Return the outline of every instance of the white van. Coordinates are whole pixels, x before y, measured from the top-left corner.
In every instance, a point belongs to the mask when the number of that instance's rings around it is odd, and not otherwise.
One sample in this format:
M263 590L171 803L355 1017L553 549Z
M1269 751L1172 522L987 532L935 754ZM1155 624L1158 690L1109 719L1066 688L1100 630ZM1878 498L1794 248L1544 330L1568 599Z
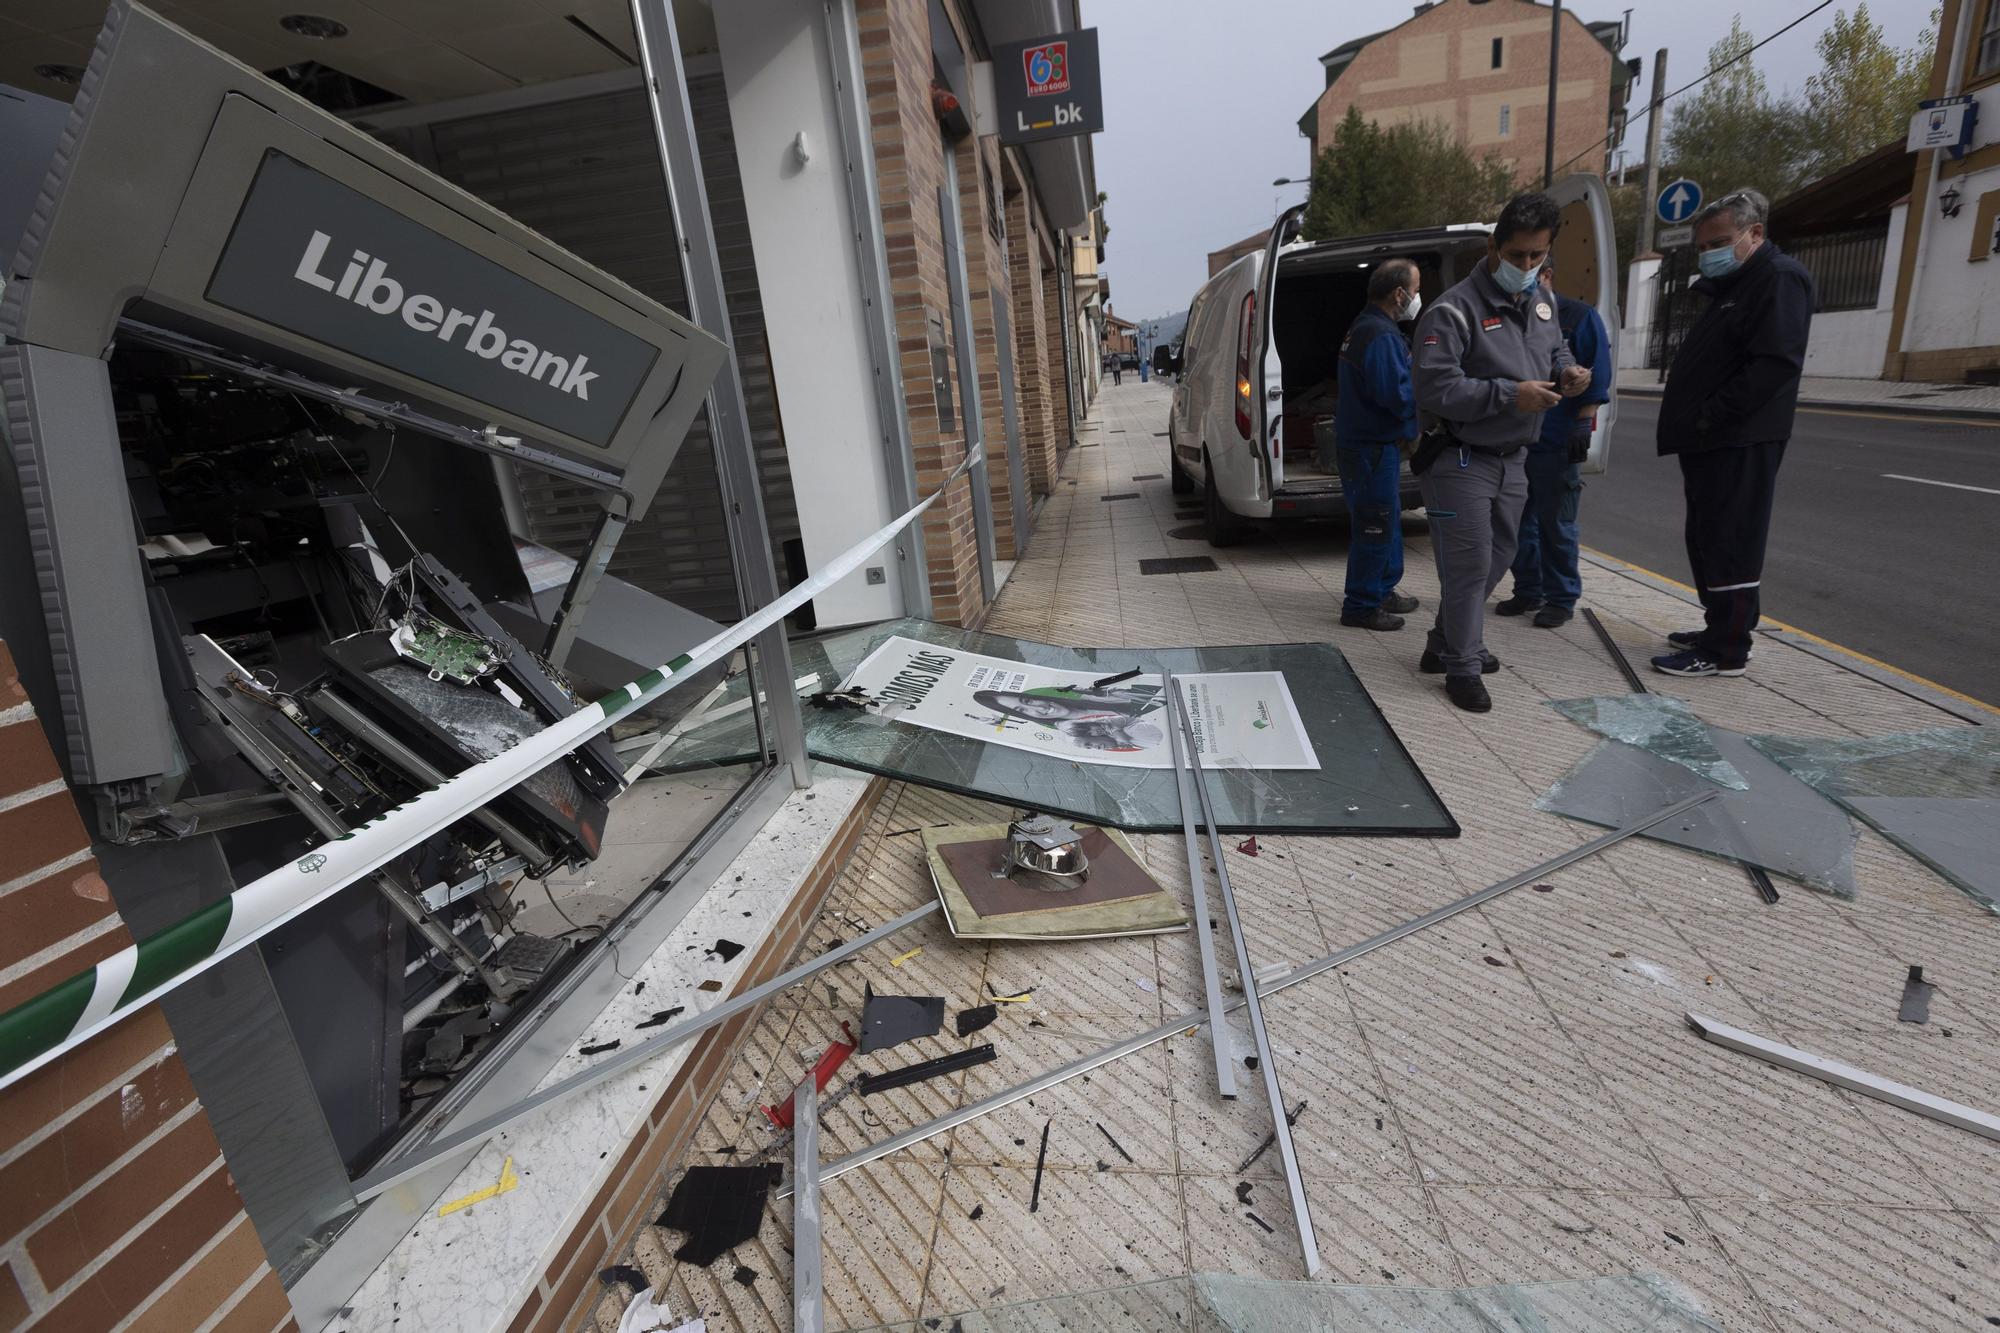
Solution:
M1206 282L1190 306L1168 426L1170 475L1176 495L1202 490L1208 541L1219 548L1241 540L1249 520L1323 517L1345 513L1339 478L1317 465L1314 419L1330 413L1340 342L1363 305L1371 265L1392 257L1410 257L1420 266L1422 295L1432 301L1485 260L1489 227L1471 223L1315 242L1297 240L1302 205L1282 214L1264 251L1244 256ZM1563 209L1554 251L1558 290L1594 305L1605 320L1614 366L1619 325L1616 264L1609 196L1600 177L1576 174L1549 190ZM1601 406L1585 472L1604 472L1616 406L1615 384L1611 401ZM1417 486L1404 464L1403 508L1419 507Z

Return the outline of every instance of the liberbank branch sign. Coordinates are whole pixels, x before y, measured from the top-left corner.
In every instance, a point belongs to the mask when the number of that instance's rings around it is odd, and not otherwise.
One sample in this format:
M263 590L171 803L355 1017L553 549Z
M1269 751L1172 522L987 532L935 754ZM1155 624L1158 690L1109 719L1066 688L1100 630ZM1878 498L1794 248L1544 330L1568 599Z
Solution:
M206 300L602 447L610 443L659 354L657 347L277 150L266 152L208 282Z
M1000 143L1010 145L1095 133L1105 128L1096 29L1083 29L1024 42L995 45L992 50L993 81Z

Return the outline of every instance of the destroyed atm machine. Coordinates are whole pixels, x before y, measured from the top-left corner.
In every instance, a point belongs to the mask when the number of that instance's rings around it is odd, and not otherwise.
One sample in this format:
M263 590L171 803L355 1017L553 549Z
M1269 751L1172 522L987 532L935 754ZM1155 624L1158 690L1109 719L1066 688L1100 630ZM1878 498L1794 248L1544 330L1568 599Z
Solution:
M668 660L719 628L605 575L620 529L647 509L726 355L717 338L137 5L115 4L70 109L14 99L7 162L39 161L0 181L20 233L0 299L0 399L8 453L0 469L0 624L73 786L93 813L104 877L134 935L156 929L571 712L579 697L560 665L581 647L642 668ZM622 775L602 736L405 856L168 999L168 1015L273 1257L317 1221L329 1165L357 1171L563 961L571 942L517 932L503 886L592 859ZM595 539L538 605L508 521L511 467L535 468L593 489L602 510ZM611 585L627 614L595 626L582 615L594 592Z

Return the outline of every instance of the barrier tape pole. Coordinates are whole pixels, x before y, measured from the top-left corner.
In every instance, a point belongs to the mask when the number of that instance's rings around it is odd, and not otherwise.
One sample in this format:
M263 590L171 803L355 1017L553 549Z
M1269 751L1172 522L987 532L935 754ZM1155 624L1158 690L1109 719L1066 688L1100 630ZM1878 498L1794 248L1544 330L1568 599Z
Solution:
M865 560L918 517L980 459L976 449L922 502L827 563L818 573L736 625L488 760L484 760L348 833L343 834L0 1015L0 1089L4 1089L332 896L576 749L633 708L658 698L679 678L713 665L861 566Z

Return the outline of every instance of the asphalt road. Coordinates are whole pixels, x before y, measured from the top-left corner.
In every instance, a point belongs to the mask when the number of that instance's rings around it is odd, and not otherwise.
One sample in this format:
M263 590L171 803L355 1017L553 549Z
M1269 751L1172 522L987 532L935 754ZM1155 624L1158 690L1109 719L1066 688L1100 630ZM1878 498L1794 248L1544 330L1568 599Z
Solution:
M1993 705L2000 705L2000 423L1924 419L1826 409L1800 410L1781 472L1764 576L1764 614ZM1684 510L1678 464L1655 453L1657 401L1621 394L1608 473L1587 479L1580 517L1583 544L1681 583L1689 580L1682 534Z

